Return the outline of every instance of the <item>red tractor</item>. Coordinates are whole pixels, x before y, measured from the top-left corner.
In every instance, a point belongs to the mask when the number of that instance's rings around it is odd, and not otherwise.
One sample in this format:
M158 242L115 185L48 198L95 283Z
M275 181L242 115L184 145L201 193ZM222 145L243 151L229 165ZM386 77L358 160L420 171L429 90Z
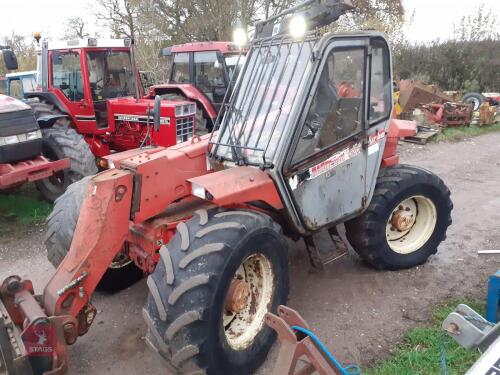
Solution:
M51 162L42 155L42 135L40 129L41 122L37 122L30 107L21 101L14 98L0 94L0 192L4 193L12 191L26 182L40 183L45 179L50 179L70 166L70 160L63 158ZM17 60L12 50L5 46L0 46L0 53L3 57L7 70L17 69ZM53 123L60 117L56 116L45 117L42 125Z
M52 201L59 197L70 184L86 176L97 173L98 167L107 167L101 158L115 152L153 145L170 146L191 139L195 131L195 104L184 100L175 102L165 101L161 104L161 126L156 130L149 126L148 108L153 106L153 101L143 97L142 89L135 63L131 39L114 39L106 40L89 38L84 40L54 41L43 41L39 66L41 81L41 90L25 94L37 119L43 124L45 119L58 115L60 118L52 124L42 125L43 140L43 153L50 161L66 158L71 159L71 167L53 178L44 180L37 184L38 188L47 199Z
M216 42L195 42L164 48L160 54L170 60L170 76L167 84L156 85L150 88L148 96L152 98L160 94L162 98L179 100L183 99L192 101L197 103L197 122L199 131L212 130L226 94L230 96L232 91L231 82L235 82L239 72L244 63L246 50L232 42L220 41Z
M265 314L286 303L289 290L289 275L286 237L305 240L304 252L314 267L322 268L329 260L333 246L322 247L324 236L333 238L339 225L345 225L347 238L360 257L377 269L396 270L424 264L444 239L451 220L452 203L449 190L440 178L425 169L400 164L396 153L397 141L403 132L393 118L391 53L385 36L373 31L321 35L319 31L352 8L349 0L310 0L256 25L255 36L218 131L166 148L159 146L113 154L105 158L115 167L74 184L56 203L48 224L47 247L50 261L59 267L40 296L35 297L32 283L12 275L0 287L0 341L5 364L13 368L35 367L39 373L61 374L67 367L67 347L88 331L97 313L90 299L97 285L130 281L132 269L148 275L149 296L142 312L148 327L146 342L163 357L171 373L224 374L251 374L262 364L276 336L264 321ZM55 343L44 357L29 354L45 352L32 341L32 331L51 333ZM155 129L161 126L159 110L154 112Z

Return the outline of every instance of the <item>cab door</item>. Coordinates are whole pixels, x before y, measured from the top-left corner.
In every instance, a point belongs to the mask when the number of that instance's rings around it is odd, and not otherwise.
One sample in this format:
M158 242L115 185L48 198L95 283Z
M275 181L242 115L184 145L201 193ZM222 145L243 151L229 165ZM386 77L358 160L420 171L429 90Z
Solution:
M72 117L80 131L85 133L92 132L95 128L95 114L90 104L91 101L90 94L84 80L85 75L82 69L84 65L84 59L80 50L54 50L49 52L50 64L50 72L49 77L51 89L63 103Z
M314 231L350 216L362 210L367 200L366 188L367 149L365 143L368 128L367 123L366 104L367 60L369 39L359 37L355 39L345 38L332 41L325 51L310 92L297 133L289 164L285 169L285 177L295 205L295 210L306 231Z

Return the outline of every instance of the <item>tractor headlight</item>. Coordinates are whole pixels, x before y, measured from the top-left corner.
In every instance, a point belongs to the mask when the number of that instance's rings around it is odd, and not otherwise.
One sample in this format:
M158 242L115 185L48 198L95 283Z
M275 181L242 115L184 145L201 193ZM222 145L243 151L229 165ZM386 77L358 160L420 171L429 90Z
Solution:
M202 199L206 199L206 192L204 187L194 183L192 183L192 193L193 195Z
M302 38L305 34L307 29L306 22L305 18L302 16L294 16L291 20L289 25L290 31L290 33L294 39L298 39Z
M5 145L10 145L19 143L19 137L16 135L12 135L14 136L10 136L2 137Z
M26 133L26 141L29 141L42 138L42 135L40 130L35 130L37 131L34 131Z
M247 35L245 31L241 28L236 28L233 32L233 42L238 46L241 48L246 45L247 41Z

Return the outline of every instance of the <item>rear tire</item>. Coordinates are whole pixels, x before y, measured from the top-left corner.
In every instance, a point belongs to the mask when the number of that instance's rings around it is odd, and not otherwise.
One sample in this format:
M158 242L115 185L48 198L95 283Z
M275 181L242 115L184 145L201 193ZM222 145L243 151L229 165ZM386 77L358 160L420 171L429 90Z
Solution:
M485 98L482 94L478 93L468 93L463 96L462 102L466 104L472 104L473 108L473 111L478 111L485 100Z
M38 189L47 201L53 202L62 195L68 186L84 177L96 174L98 170L95 162L95 158L91 151L89 146L84 139L75 129L71 127L71 121L67 118L62 118L55 121L53 127L42 129L43 140L42 149L43 155L50 160L58 160L66 158L70 159L71 164L69 169L58 172L53 176L35 182ZM56 107L44 101L33 101L29 103L32 108L36 119L45 116L56 115L61 113Z
M378 269L396 270L413 267L425 263L429 257L437 252L437 247L445 239L447 229L451 222L451 213L453 206L450 197L450 191L439 177L426 170L417 167L406 165L398 165L381 170L375 189L373 197L368 207L362 215L345 223L347 238L353 247L363 260ZM407 215L409 229L404 228L405 223L396 224L395 215Z
M53 209L47 220L47 232L45 242L47 250L47 256L52 265L57 268L67 254L70 248L76 226L80 210L88 184L92 176L88 176L69 186L65 193L59 198L55 202ZM112 292L120 290L132 285L143 277L142 271L132 261L127 264L118 268L109 268L103 276L97 287L98 290Z
M267 216L256 212L238 210L224 211L216 210L201 210L189 221L178 225L177 233L169 244L160 251L161 258L153 274L148 278L149 296L143 312L148 327L147 342L164 358L174 373L227 374L252 374L264 361L276 337L275 332L264 324L264 314L268 311L275 311L280 304L285 304L289 292L287 245L281 233L280 227ZM229 288L238 278L250 287L250 293L243 309L236 313L228 313L226 300Z

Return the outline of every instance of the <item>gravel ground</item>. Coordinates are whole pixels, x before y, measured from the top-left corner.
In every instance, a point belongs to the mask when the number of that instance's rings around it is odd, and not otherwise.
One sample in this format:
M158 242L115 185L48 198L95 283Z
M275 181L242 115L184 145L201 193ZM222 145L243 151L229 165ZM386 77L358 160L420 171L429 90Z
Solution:
M397 272L381 272L366 267L354 253L329 266L323 274L311 271L301 242L290 244L293 254L289 306L298 310L311 325L332 352L343 362L354 362L366 366L372 364L373 360L385 356L406 330L412 326L425 324L435 303L452 297L467 296L484 297L486 275L500 267L500 258L496 256L477 256L478 249L500 249L500 132L456 143L431 144L426 146L401 145L402 161L427 168L441 176L451 189L454 203L453 223L448 232L448 238L440 247L439 252L424 266ZM70 374L134 374L147 373L151 375L166 373L159 358L146 347L143 337L145 328L140 311L146 297L147 288L144 281L114 295L95 293L93 301L99 312L91 331L70 348ZM8 223L0 223L3 227L0 248L0 280L13 273L32 279L38 292L51 276L53 269L46 259L43 241L45 227L20 228ZM270 373L276 357L276 346L259 373L264 374Z

